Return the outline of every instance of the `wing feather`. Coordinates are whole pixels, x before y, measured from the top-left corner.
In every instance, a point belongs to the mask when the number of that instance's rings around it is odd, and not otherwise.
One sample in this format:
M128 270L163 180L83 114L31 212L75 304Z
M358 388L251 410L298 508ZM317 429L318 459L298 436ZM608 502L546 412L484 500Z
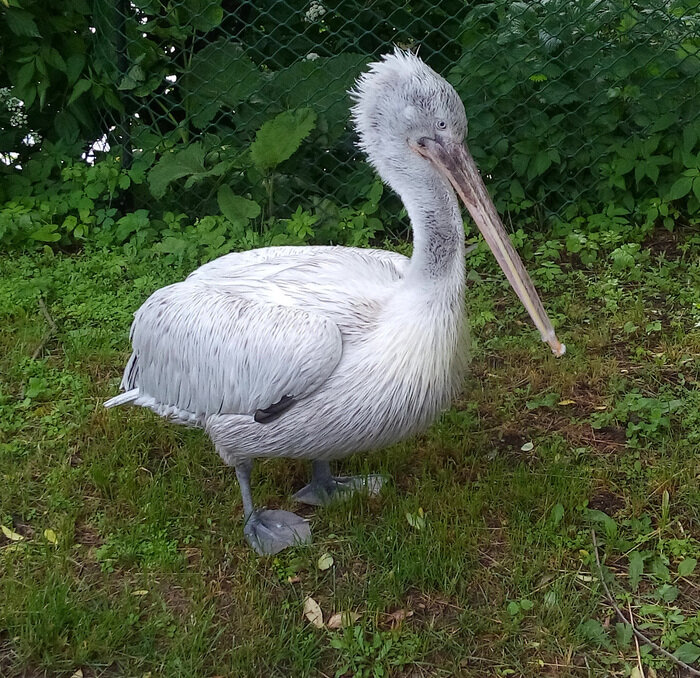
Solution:
M133 354L125 372L122 388L126 390L138 388L141 399L154 401L162 408L172 407L199 417L217 413L250 414L266 409L285 398L302 398L319 388L337 366L342 353L342 338L338 327L331 320L300 308L281 306L237 296L229 290L195 280L170 285L155 292L136 313L131 332Z

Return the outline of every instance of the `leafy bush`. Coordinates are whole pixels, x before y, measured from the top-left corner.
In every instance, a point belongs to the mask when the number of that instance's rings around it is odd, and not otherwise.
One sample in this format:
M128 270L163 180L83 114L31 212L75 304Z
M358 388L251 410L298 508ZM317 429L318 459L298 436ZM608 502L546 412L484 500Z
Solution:
M697 4L677 1L646 9L624 0L589 0L573 3L562 0L540 3L495 1L474 6L467 15L462 36L463 53L449 75L470 113L470 136L474 157L491 180L500 209L516 213L520 222L569 221L614 208L642 220L673 225L672 210L686 217L698 214L700 203L700 126L697 105L700 94L700 60L697 55L697 26L700 21Z
M308 242L368 243L401 213L397 199L389 194L367 202L378 184L369 166L355 162L353 139L347 125L349 102L345 93L365 64L392 41L423 46L421 54L456 86L470 117L469 143L505 219L527 233L549 229L565 243L565 251L544 248L559 258L572 255L588 266L616 239L618 266L628 268L635 257L619 233L696 220L700 210L700 122L696 103L700 96L700 10L694 0L640 6L627 0L463 3L373 3L327 1L305 10L267 0L231 10L218 0L185 0L174 9L150 1L89 6L81 1L52 14L37 0L8 0L0 10L0 88L0 237L5 246L22 248L44 243L70 248L92 239L104 245L132 242L180 257L198 248L205 257L235 243ZM543 265L540 272L545 281L557 272Z

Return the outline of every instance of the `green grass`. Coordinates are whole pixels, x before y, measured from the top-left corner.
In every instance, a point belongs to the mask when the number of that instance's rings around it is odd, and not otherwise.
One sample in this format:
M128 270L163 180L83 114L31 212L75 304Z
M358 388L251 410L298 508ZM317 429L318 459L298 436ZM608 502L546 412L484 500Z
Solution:
M632 267L605 261L589 270L564 261L556 271L529 263L569 351L563 360L550 356L490 261L473 256L468 295L474 338L472 372L463 397L424 435L375 454L343 461L344 470L388 473L394 481L376 500L357 497L345 504L302 512L311 518L314 544L269 558L257 558L242 539L240 498L233 471L223 465L202 433L169 425L149 412L132 409L104 411L101 401L116 393L126 355L131 314L153 289L182 277L185 272L155 261L134 262L117 253L93 252L75 257L43 255L0 258L0 521L17 541L0 534L0 675L9 676L140 676L629 676L639 656L628 629L618 624L598 581L590 533L595 528L612 589L646 635L690 660L700 637L700 553L700 240L696 235L662 233L645 242ZM289 496L305 482L308 470L302 463L273 459L256 465L254 494L258 505L295 509ZM316 629L303 617L304 600L310 596L319 603L327 621L333 612L354 611L361 617L347 630ZM643 645L638 651L647 676L677 676L678 669ZM334 560L329 570L318 570L317 559L327 552ZM52 333L38 300L40 296L58 331Z

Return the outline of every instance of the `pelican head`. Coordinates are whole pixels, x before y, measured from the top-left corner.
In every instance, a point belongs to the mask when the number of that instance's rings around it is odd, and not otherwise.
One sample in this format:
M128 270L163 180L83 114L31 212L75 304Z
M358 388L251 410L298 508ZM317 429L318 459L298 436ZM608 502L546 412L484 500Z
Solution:
M467 131L467 120L463 104L453 87L415 55L397 48L394 53L384 56L383 60L369 65L369 71L361 75L351 93L355 101L352 113L361 148L377 171L393 185L396 181L396 175L416 167L411 156L422 138L435 138L450 143L462 143Z
M558 339L530 278L513 246L484 185L478 170L464 142L467 131L467 120L463 104L453 87L415 55L397 48L393 53L370 65L368 71L359 77L351 94L355 102L352 113L361 148L383 179L402 196L424 185L447 184L460 196L519 298L526 308L543 339L557 356L563 355L565 347Z

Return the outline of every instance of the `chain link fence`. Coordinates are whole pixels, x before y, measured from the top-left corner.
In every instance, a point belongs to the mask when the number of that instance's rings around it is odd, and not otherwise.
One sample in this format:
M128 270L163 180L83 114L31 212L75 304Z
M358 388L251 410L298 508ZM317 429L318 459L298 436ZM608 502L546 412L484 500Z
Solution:
M693 220L700 203L700 3L696 0L560 0L441 2L358 1L220 0L94 0L88 12L87 62L64 108L54 117L59 136L102 137L91 153L116 152L124 166L144 175L143 187L131 190L129 208L160 206L192 216L220 213L286 217L298 207L322 213L376 198L378 189L371 169L359 160L349 123L347 90L368 62L398 46L413 50L454 85L465 104L470 123L468 142L500 210L523 227L624 213L662 216L670 203L679 219ZM268 156L256 159L251 149L261 134L268 140ZM386 194L380 199L388 215L397 215L401 207ZM93 97L80 111L72 109Z

